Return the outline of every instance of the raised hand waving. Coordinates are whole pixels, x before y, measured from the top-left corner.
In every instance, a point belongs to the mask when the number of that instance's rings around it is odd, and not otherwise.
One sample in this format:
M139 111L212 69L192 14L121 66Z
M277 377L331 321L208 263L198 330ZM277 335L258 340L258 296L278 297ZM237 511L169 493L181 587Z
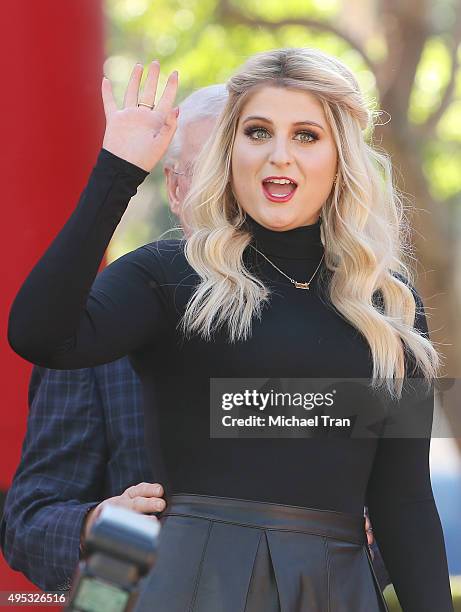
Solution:
M101 89L106 121L106 127L102 147L112 153L150 172L164 154L170 143L176 129L179 108L173 106L178 86L178 75L177 71L172 72L169 76L163 93L159 101L155 104L160 66L159 61L154 61L150 64L142 95L139 91L143 70L142 64L135 64L125 94L123 108L118 110L114 97L110 80L104 77L102 83Z

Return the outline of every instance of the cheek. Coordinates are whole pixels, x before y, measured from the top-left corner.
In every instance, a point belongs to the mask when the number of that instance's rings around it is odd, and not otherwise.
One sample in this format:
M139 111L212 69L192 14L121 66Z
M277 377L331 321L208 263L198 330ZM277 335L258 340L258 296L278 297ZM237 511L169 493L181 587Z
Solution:
M252 146L247 143L241 141L236 142L233 149L232 162L232 166L237 169L238 168L240 172L245 172L249 170L249 167L253 165L258 162L259 156L256 147Z
M187 195L190 190L191 186L191 182L192 182L191 178L187 177L188 178L184 178L182 182L180 187L181 191L184 195Z
M321 145L312 148L312 150L306 152L304 159L304 163L307 171L313 171L318 174L328 177L335 174L337 163L337 156L336 149L332 148L330 144L325 144L325 146Z
M189 193L192 183L192 177L179 176L178 185L177 196L180 205L182 205Z
M240 200L243 196L243 185L248 185L247 175L248 171L248 164L245 147L237 142L234 144L231 161L231 180L232 188Z

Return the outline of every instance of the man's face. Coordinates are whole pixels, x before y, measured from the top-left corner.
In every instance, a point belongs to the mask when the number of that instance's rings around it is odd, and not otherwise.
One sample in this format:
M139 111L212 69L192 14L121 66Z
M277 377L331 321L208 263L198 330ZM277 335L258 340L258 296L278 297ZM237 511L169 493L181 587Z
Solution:
M204 144L210 135L216 123L216 118L212 117L208 117L189 122L183 129L181 148L176 166L173 170L169 168L165 168L165 172L169 202L172 212L179 217L181 223L184 227L184 221L182 217L182 209L184 201L190 189L193 172L193 165Z

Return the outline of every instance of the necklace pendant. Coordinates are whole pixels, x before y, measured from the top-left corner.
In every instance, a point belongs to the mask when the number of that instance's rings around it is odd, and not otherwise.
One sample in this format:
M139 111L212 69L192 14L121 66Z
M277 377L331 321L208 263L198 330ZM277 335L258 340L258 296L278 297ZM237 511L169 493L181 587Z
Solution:
M299 282L295 281L295 288L309 290L309 283L307 282Z

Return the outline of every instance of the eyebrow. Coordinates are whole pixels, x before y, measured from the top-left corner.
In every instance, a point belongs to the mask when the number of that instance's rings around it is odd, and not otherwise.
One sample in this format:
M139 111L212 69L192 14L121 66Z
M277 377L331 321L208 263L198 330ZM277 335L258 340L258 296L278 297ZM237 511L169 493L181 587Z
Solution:
M313 121L307 120L303 121L301 121L293 123L294 126L305 125L312 125L317 127L325 131L323 127L319 124ZM271 123L273 122L269 119L261 116L249 116L244 120L242 124L252 120L258 120L263 121L267 123Z

